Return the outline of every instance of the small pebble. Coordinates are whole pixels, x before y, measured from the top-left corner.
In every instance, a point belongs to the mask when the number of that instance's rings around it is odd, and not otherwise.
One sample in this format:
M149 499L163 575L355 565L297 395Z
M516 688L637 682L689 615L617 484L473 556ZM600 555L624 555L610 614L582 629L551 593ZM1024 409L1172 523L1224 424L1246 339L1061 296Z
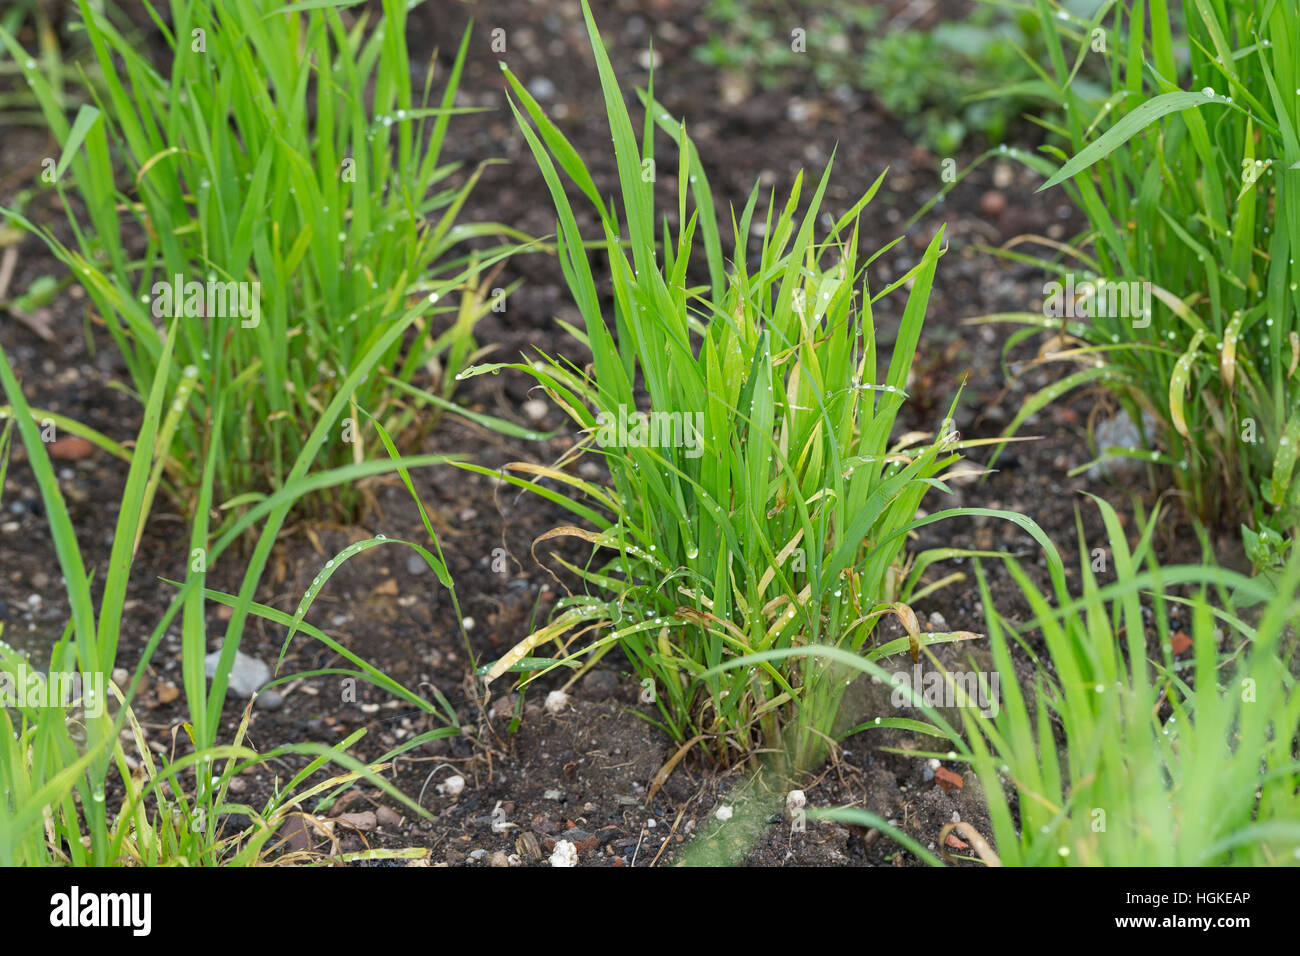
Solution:
M558 840L549 860L551 867L575 867L577 863L577 850L574 844L567 840Z
M374 830L377 824L377 818L375 813L371 811L362 811L351 813L343 813L337 819L342 823L360 832L370 832Z
M271 678L270 668L265 662L246 654L240 650L236 650L227 685L228 692L240 697L249 698ZM220 662L222 652L218 650L212 652L205 657L205 669L207 677L211 678L215 675Z
M48 450L50 457L55 460L75 461L85 458L94 453L95 447L90 441L79 436L65 436L50 444Z
M999 191L993 189L985 192L981 198L979 206L981 213L991 218L999 218L1008 206L1005 196Z
M585 696L597 701L604 700L614 695L618 688L618 677L615 673L605 670L594 670L586 675L582 681L582 685Z
M538 100L547 100L551 98L555 95L556 89L554 83L544 76L538 76L528 82L528 91Z

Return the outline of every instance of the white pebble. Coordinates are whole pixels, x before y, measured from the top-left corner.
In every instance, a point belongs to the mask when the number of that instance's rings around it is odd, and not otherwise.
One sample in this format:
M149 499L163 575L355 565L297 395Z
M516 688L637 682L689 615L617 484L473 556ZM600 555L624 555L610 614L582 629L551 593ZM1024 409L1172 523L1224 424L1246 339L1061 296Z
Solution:
M545 700L544 705L547 712L553 715L558 715L569 705L569 698L567 694L560 690L550 691Z
M733 815L733 808L729 806L724 805L719 807L715 812L715 817L720 821L724 822L731 819Z
M438 790L448 796L455 797L460 795L464 790L466 783L465 779L459 775L453 775L438 786Z
M577 851L575 845L569 840L558 840L549 860L551 867L575 867L577 863Z

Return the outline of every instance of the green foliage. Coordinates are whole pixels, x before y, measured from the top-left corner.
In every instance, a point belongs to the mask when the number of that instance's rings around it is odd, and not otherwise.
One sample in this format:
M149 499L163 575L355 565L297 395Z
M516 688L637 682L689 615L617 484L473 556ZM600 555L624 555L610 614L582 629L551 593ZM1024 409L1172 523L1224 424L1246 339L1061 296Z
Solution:
M1019 90L1004 97L989 98L990 82L1009 83L1014 89L1034 79L1018 50L1031 47L1032 36L1023 33L1017 20L995 14L991 9L976 9L966 21L941 23L932 30L904 29L886 32L869 40L862 62L862 86L871 91L908 131L941 154L954 153L970 135L977 134L987 142L999 142L1025 102Z
M80 865L256 862L285 815L312 794L363 778L419 812L423 812L371 768L346 753L363 731L330 748L310 743L289 744L260 755L242 744L242 727L233 744L216 743L230 672L250 612L306 632L356 667L337 671L392 692L433 716L456 718L446 701L429 702L408 691L315 628L252 601L270 552L292 504L304 495L395 469L408 481L406 469L444 461L433 456L352 464L306 474L328 433L342 417L351 394L430 303L422 300L404 312L365 352L354 357L352 369L306 439L281 488L257 504L219 536L209 528L216 460L206 458L190 533L188 574L151 634L114 715L106 692L75 707L32 705L0 710L0 865L64 862ZM90 576L34 414L5 355L0 351L0 385L8 398L6 431L0 442L0 488L11 430L16 425L42 498L70 606L71 621L49 656L50 672L85 674L105 690L118 658L118 644L137 543L161 476L156 450L177 401L166 389L177 334L175 321L165 337L125 485L98 603L92 596ZM162 638L179 614L189 753L156 763L128 704ZM259 811L228 800L229 781L244 769L284 754L306 755L313 759ZM204 589L207 575L242 533L261 521L237 597ZM209 687L204 666L208 648L205 602L210 597L232 607L216 672ZM32 665L10 648L0 645L0 670L9 685ZM211 823L230 813L247 815L254 823L242 832L227 834ZM344 776L300 788L331 760L348 771ZM453 587L442 556L417 548L447 588ZM107 792L111 779L126 792L115 819L109 820ZM411 739L399 749L460 732L451 725ZM126 730L136 753L133 758L120 734Z
M192 510L206 457L215 456L217 502L276 488L359 354L380 338L417 295L445 300L381 357L378 374L360 382L353 396L352 428L334 438L318 457L321 466L363 460L374 441L355 409L363 407L394 434L434 417L415 414L426 402L402 398L393 386L431 372L439 399L450 397L456 371L474 355L473 327L490 304L475 283L480 263L451 255L464 238L508 232L501 226L456 224L479 170L457 182L458 165L440 161L456 91L469 40L467 33L436 101L431 62L422 91L413 91L405 40L406 3L385 0L382 19L363 14L349 27L335 4L308 4L293 12L269 0L174 1L167 22L148 8L171 55L160 70L99 5L82 0L78 5L102 81L86 91L94 99L68 123L61 74L31 58L3 28L0 39L19 66L61 148L56 183L75 239L69 247L11 210L11 219L40 234L84 286L119 350L140 396L148 395L161 368L162 333L170 317L182 316L166 389L175 393L188 380L193 407L180 417L164 463L164 485ZM482 253L483 266L507 252L500 249ZM343 489L344 512L355 500L355 490Z
M1036 48L1036 23L1032 17L1015 17L991 8L978 8L961 20L944 22L932 29L882 24L884 7L839 2L804 11L788 4L729 0L712 0L704 13L723 27L693 54L707 65L755 77L765 89L789 89L811 80L826 90L842 85L870 93L903 125L907 133L943 155L955 152L970 135L997 143L1025 101L1017 88L1034 80L1034 74L1018 51ZM791 30L804 29L804 52L793 50ZM1006 97L991 98L987 95L993 84L1011 86Z
M1078 322L1024 314L1009 317L1029 325L1062 329L1082 346L1072 354L1089 363L1099 380L1117 392L1135 422L1147 415L1156 422L1152 460L1172 464L1174 481L1199 517L1227 528L1244 521L1256 536L1251 557L1276 571L1284 548L1267 542L1294 536L1300 521L1300 471L1294 467L1300 434L1300 291L1300 53L1294 40L1300 6L1293 0L1256 5L1207 0L1186 6L1176 31L1162 1L1150 4L1105 3L1088 22L1054 16L1054 4L1038 3L1051 61L1042 74L1050 92L1046 123L1066 140L1070 150L1047 149L1062 165L1034 156L1029 162L1064 188L1088 218L1089 228L1046 266L1057 274L1076 273L1078 282L1151 283L1150 314L1097 314ZM1103 56L1110 84L1103 103L1080 94L1073 80L1082 65ZM1094 53L1098 30L1105 36L1106 54Z
M814 11L794 10L787 4L756 3L752 0L711 0L704 10L705 16L723 26L721 32L711 33L707 42L693 51L694 57L707 65L756 77L763 88L789 87L811 75L821 85L829 88L848 81L855 75L853 44L877 25L882 13L876 6L848 3L822 4ZM794 50L793 29L804 29L806 45L804 52Z
M732 252L728 263L704 170L684 129L645 93L647 113L640 144L588 9L587 24L601 79L619 173L623 213L602 202L581 159L512 73L505 74L524 109L514 109L556 204L561 262L585 327L568 329L594 356L590 371L545 354L528 363L474 367L466 375L514 367L533 376L586 434L576 452L603 455L614 485L609 491L559 469L517 464L507 479L569 509L588 526L557 528L542 537L575 536L593 545L593 562L573 570L591 590L560 601L557 617L496 662L490 680L551 639L590 660L620 645L658 706L663 726L675 739L700 744L722 763L747 755L760 741L787 746L797 767L807 767L823 749L844 690L843 669L788 651L820 644L874 657L898 652L910 639L870 646L878 619L892 612L907 624L912 645L959 638L953 634L921 635L908 605L923 565L908 575L903 550L908 529L946 515L916 519L921 499L960 457L957 434L893 436L941 247L938 233L918 263L886 289L870 290L865 276L873 256L860 256L857 217L880 185L880 179L817 240L828 167L800 219L801 177L783 207L772 200L762 215L762 248L753 267L745 251L757 209L757 188L732 226ZM602 266L614 283L612 317L605 314L560 171L592 202L604 227ZM662 252L656 242L652 170L656 129L678 144L676 236L665 220ZM872 304L906 286L898 337L887 369L878 362ZM702 241L710 281L698 288L686 280L697 235ZM760 652L779 655L751 668L714 670L725 662ZM571 498L554 489L557 483L580 494Z
M1117 514L1098 498L1108 535L1109 571L1095 573L1080 525L1081 593L1075 599L1061 581L1044 594L1012 558L1005 562L1033 610L1034 619L1017 627L994 608L982 570L979 575L994 663L1001 676L1002 706L993 719L972 708L962 709L975 768L987 796L999 856L1006 865L1208 866L1294 864L1300 857L1300 814L1296 813L1300 768L1295 758L1300 707L1295 675L1287 669L1295 649L1295 632L1287 627L1300 616L1300 559L1289 562L1281 588L1252 625L1235 615L1228 591L1259 592L1257 582L1212 566L1158 566L1150 546L1158 515L1142 524L1138 543L1131 549ZM1032 693L1017 682L1010 637L1039 665ZM1185 622L1191 653L1185 660L1175 656L1169 619L1174 609ZM1041 661L1026 638L1040 632L1047 654Z

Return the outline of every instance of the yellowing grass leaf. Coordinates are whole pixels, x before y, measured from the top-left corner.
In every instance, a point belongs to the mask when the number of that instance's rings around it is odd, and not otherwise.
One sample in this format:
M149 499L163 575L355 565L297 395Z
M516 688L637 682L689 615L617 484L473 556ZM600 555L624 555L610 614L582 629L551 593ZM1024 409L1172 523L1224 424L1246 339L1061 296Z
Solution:
M1235 380L1236 354L1238 340L1245 314L1239 311L1233 317L1225 330L1223 340L1223 348L1220 354L1220 370L1222 379L1227 389L1231 391Z
M1178 360L1170 380L1169 393L1170 414L1172 423L1179 433L1186 438L1190 438L1184 414L1184 405L1187 386L1190 378L1191 369L1201 342L1205 336L1204 330L1198 330L1184 355Z

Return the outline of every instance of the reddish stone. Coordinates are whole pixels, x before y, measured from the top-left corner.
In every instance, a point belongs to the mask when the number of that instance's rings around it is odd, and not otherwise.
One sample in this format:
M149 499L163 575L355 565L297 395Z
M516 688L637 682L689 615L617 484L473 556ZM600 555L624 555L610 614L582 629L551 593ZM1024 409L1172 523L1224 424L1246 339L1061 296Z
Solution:
M935 770L935 780L947 793L955 789L961 790L965 784L962 779L958 774L941 767Z
M90 441L79 436L66 436L51 443L48 450L51 458L57 460L74 461L83 459L93 454L95 447Z
M986 216L993 218L999 218L1006 209L1007 203L1005 196L998 190L989 190L982 195L980 202L980 211Z

